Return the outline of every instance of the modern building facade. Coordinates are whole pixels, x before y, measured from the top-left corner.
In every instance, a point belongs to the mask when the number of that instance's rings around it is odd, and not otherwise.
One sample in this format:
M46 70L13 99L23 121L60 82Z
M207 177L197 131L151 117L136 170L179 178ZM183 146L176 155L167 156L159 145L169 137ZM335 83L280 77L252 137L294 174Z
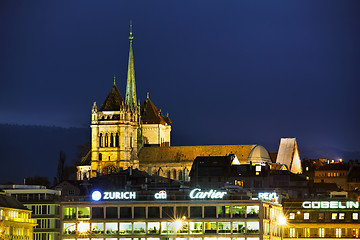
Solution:
M284 229L284 239L317 239L321 238L330 239L353 239L359 237L360 221L360 213L359 202L353 199L335 198L330 198L326 199L312 199L297 201L287 201L283 203L284 211L287 214L288 222Z
M152 193L128 192L123 191L117 192L106 192L96 191L92 196L93 200L85 199L73 202L63 202L61 209L62 222L61 226L62 239L117 240L121 239L125 240L138 239L147 240L174 239L183 240L187 239L206 240L247 240L280 239L281 226L277 222L282 213L282 206L276 203L259 200L250 200L246 197L219 190L209 190L193 189L188 191L180 192L153 191Z
M7 186L2 186L3 190L7 195L12 197L16 199L22 203L25 207L27 209L31 211L33 220L37 223L33 230L33 240L60 240L60 217L59 213L60 207L59 199L61 191L51 189L47 189L43 186L27 185L9 185Z

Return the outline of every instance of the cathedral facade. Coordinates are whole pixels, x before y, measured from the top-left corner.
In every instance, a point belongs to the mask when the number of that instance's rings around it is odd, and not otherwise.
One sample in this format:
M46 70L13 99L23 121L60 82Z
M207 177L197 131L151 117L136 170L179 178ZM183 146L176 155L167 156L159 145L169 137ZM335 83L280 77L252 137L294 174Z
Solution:
M136 91L134 63L132 41L133 43L133 35L130 27L130 42L128 66L127 80L125 100L123 98L116 84L115 79L110 91L103 104L102 104L99 109L95 101L92 108L91 123L91 150L78 167L77 179L81 180L85 178L90 178L102 175L117 173L120 169L135 168L139 168L139 163L138 154L143 146L170 146L171 121L168 116L164 116L151 101L148 92L146 100L141 105L137 102Z

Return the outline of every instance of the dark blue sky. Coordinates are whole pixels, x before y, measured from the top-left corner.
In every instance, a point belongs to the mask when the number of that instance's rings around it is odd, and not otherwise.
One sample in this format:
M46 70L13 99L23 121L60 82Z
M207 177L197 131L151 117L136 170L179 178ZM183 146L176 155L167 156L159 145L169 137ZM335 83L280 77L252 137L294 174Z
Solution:
M124 96L127 72L129 20L133 20L135 73L138 98L143 101L149 88L151 100L164 112L169 112L172 121L174 142L178 145L227 144L262 144L270 151L276 151L281 137L296 137L300 146L308 156L319 149L330 148L340 151L360 151L360 95L360 1L304 1L142 1L81 1L54 1L2 0L0 4L0 123L8 123L63 126L68 127L89 127L91 107L94 100L101 105L109 91L115 74L120 91Z

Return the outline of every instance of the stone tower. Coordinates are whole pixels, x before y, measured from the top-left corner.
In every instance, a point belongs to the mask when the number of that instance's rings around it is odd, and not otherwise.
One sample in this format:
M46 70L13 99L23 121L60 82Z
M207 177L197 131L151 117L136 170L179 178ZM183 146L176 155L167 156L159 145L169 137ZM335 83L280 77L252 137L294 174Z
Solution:
M130 34L129 38L130 42L128 68L126 94L125 102L116 85L114 76L114 83L105 101L99 110L95 101L92 110L91 133L91 166L90 177L94 177L107 174L115 173L122 169L125 169L129 167L138 168L139 162L137 157L138 149L141 145L142 136L140 114L140 110L136 100L136 93L134 65L132 43L133 38L132 31L132 27L130 24Z

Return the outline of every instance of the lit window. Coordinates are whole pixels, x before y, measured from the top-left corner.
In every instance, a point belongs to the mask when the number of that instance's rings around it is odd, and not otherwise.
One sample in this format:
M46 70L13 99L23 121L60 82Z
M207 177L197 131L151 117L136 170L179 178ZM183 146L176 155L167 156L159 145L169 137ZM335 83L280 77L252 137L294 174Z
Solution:
M344 220L345 218L345 213L339 213L339 220Z
M354 220L358 220L358 213L352 213L352 219Z
M309 167L306 167L306 171L309 171Z
M331 218L332 220L336 220L337 218L337 213L332 213L332 217Z
M309 218L309 213L304 213L304 220L308 220Z
M295 237L296 233L295 228L291 228L289 229L290 231L290 237L293 238Z
M289 215L289 219L292 220L296 219L295 218L295 213L290 213Z
M261 166L257 165L255 169L257 171L255 172L260 172L261 170Z
M319 228L319 237L324 237L325 234L323 233L325 232L324 229L325 228Z
M310 228L304 228L304 233L305 237L310 237Z
M336 236L337 238L341 238L341 228L336 228Z

